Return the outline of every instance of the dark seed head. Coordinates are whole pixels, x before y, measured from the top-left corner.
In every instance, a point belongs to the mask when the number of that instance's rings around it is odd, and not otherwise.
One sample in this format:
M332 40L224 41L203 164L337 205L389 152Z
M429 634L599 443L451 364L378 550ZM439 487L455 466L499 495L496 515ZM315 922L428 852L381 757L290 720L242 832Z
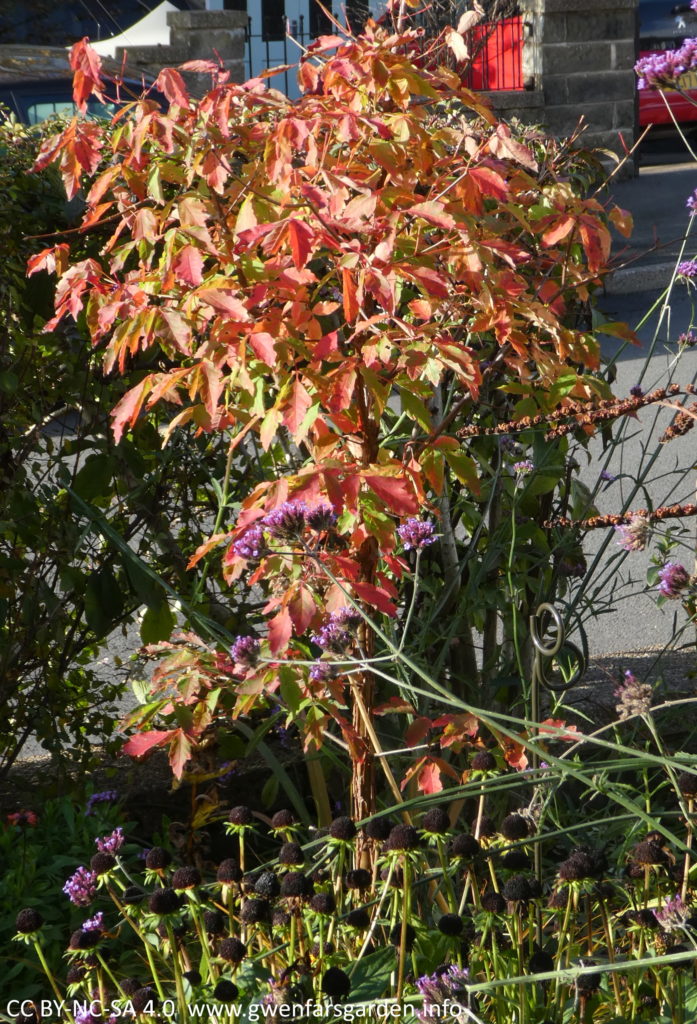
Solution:
M644 909L638 909L632 913L632 917L635 923L639 925L640 927L652 930L658 929L659 924L652 910Z
M166 850L160 847L155 847L148 851L145 860L146 867L151 870L161 870L169 866L172 859L171 854Z
M141 903L145 896L145 893L137 886L127 886L121 896L121 900L124 904L131 905L135 905Z
M531 956L528 963L528 970L530 974L539 974L554 971L554 958L547 952L538 948Z
M217 872L217 880L224 884L231 884L239 882L242 877L242 872L236 860L232 858L227 858L220 863Z
M265 922L270 920L270 907L268 901L261 899L248 899L243 901L240 911L240 920L246 923L256 923Z
M188 981L190 985L195 986L201 984L202 980L202 976L198 970L193 969L183 973L184 979Z
M530 858L526 856L524 852L519 849L515 849L508 852L503 855L501 861L501 866L507 870L520 871L527 871L531 870L532 864Z
M687 772L683 772L678 775L677 780L678 788L682 795L688 799L697 797L697 774Z
M478 834L480 838L483 837L488 838L497 834L497 829L495 821L490 817L483 814L479 822L479 830ZM476 830L477 820L476 818L471 824L472 833L474 834Z
M573 854L559 865L558 874L559 878L564 881L576 881L593 877L594 873L594 866L592 858L587 854L582 851L578 851L577 853Z
M244 959L247 953L246 945L238 938L233 936L224 939L219 943L218 951L221 958L229 962L238 963Z
M503 913L506 909L506 903L500 893L491 890L484 893L481 898L481 906L484 911L488 913Z
M441 916L437 923L438 930L443 934L447 936L457 936L462 933L464 925L462 919L458 914L452 913L446 913Z
M422 827L426 832L436 835L442 835L449 831L450 827L450 820L448 814L443 808L437 807L431 809L423 816Z
M506 901L514 903L527 901L532 896L529 879L525 876L521 875L514 875L502 887L501 894Z
M381 817L372 819L363 826L363 831L368 838L377 841L385 841L388 837L392 828L392 822L388 816Z
M335 949L334 943L330 941L325 941L324 943L323 952L324 956L330 956L334 953ZM310 953L316 960L320 955L320 947L319 942L314 942Z
M401 824L393 827L388 836L386 847L387 851L396 852L417 849L420 844L419 835L417 831L413 826L406 824Z
M391 944L396 947L401 947L402 925L398 922L391 930L389 934L389 939ZM406 933L406 949L411 950L416 937L416 933L414 928L411 924L407 924Z
M290 917L289 913L280 907L273 908L272 917L272 926L275 928L285 928L290 922Z
M171 888L157 890L150 895L148 902L149 908L152 913L162 916L173 914L179 910L182 904L182 898Z
M228 821L234 825L241 826L249 826L253 824L253 815L251 809L245 805L240 805L231 809L228 815Z
M368 888L371 883L371 874L366 868L357 868L348 871L346 875L345 882L347 888L362 890Z
M69 950L86 950L95 948L99 944L101 937L101 931L98 929L77 929L71 936L69 946Z
M496 758L489 750L483 750L476 753L472 759L471 764L471 768L476 771L485 772L491 772L495 770L497 766Z
M239 994L237 986L231 981L226 979L220 979L217 983L213 991L213 997L222 1002L232 1002L236 1000Z
M336 908L335 898L330 892L316 893L310 900L310 908L318 914L326 916L333 914Z
M254 893L258 875L254 872L246 872L241 879L241 889L244 894L250 895Z
M309 898L312 894L314 888L312 882L301 872L290 871L285 874L281 883L281 896L286 897L293 897L305 899Z
M305 858L300 844L296 842L285 842L281 848L278 855L278 861L280 864L295 865L303 864Z
M92 857L90 861L90 868L98 875L103 875L112 869L116 864L116 860L111 853L97 852Z
M143 987L138 980L129 977L120 982L120 986L126 996L132 996Z
M183 890L192 889L202 883L201 875L198 869L192 866L184 866L174 871L171 880L171 887L177 890Z
M209 910L204 912L203 917L203 924L207 934L212 935L222 934L225 929L225 919L220 911L216 910Z
M341 969L337 967L330 967L324 974L322 979L321 988L323 993L332 999L338 1000L343 999L349 995L351 988L351 982L347 974Z
M68 970L66 977L66 984L71 985L83 980L86 974L85 967L79 963L74 963ZM122 981L121 986L125 991L124 984Z
M274 814L271 820L271 827L276 830L286 829L291 827L297 822L291 810L283 809Z
M347 816L342 816L333 820L330 825L329 832L331 838L348 842L354 839L356 835L356 828L352 819Z
M264 871L258 876L254 887L254 891L257 895L267 899L273 899L280 894L280 884L275 874L271 871Z
M667 854L660 843L651 839L646 839L635 846L632 852L632 860L636 865L647 866L656 866L664 864L668 859Z
M158 1006L159 1002L156 990L148 985L135 992L131 998L133 1008L136 1013L148 1012Z
M503 836L510 841L516 841L524 839L529 836L529 825L527 820L522 816L516 813L512 813L505 817L501 824L500 831Z
M601 975L598 971L578 976L575 983L578 994L584 998L588 998L599 990L601 979ZM590 963L585 966L591 966Z
M472 835L466 833L455 836L450 845L450 851L453 856L465 859L471 859L481 852L481 846L477 839Z
M43 918L39 911L32 908L25 908L18 913L16 918L15 925L17 932L21 934L30 934L40 929L43 924Z
M39 1020L39 1016L37 1010L32 1006L27 1013L22 1012L14 1017L14 1024L38 1024Z
M370 915L365 907L360 907L352 910L346 915L346 924L358 930L364 930L368 928L371 920Z

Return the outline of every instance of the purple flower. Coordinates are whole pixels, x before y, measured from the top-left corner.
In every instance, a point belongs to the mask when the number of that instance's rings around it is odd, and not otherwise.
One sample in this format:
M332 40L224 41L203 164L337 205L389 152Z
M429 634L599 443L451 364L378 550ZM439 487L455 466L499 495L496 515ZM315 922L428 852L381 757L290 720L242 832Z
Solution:
M667 562L659 571L658 575L660 582L658 586L659 595L671 599L677 599L681 597L682 592L688 585L690 581L690 576L686 569L679 563Z
M605 482L611 483L617 481L617 476L606 469L602 469L599 475L599 479Z
M94 805L105 802L116 802L119 798L119 794L114 789L93 794L88 798L85 810L85 816L92 816Z
M248 667L252 667L258 662L260 644L258 639L251 636L242 636L236 638L231 647L231 655L233 660L238 664Z
M235 554L242 558L249 560L256 560L261 558L266 548L262 527L259 525L252 525L240 538L233 542L232 547Z
M693 216L697 213L697 190L695 190L691 196L686 200L686 206L690 211L690 215Z
M330 662L322 661L318 661L310 667L309 674L309 678L314 682L323 683L332 680L335 676L335 671Z
M86 1003L81 1007L79 1007L74 1010L74 1018L75 1024L101 1024L98 1018L92 1015L90 1010L91 1003Z
M338 518L332 507L326 503L322 503L309 510L306 515L306 520L309 527L316 532L320 532L329 530L335 527Z
M677 271L677 276L686 281L690 281L696 277L697 277L697 259L693 259L691 260L683 261L678 264Z
M689 331L683 332L678 336L678 345L686 347L693 347L697 342L697 335L694 331L690 330Z
M81 865L76 871L66 882L62 890L69 898L72 903L77 906L89 906L96 895L97 874Z
M629 392L633 397L640 398L644 396L644 391L641 385L637 384L631 387Z
M648 520L644 516L636 515L631 517L628 523L616 525L614 528L617 534L617 544L626 551L631 552L635 552L644 550L648 540L650 528Z
M274 509L263 518L262 523L272 536L280 539L295 540L301 537L304 531L308 509L305 503L300 501L285 501L278 508Z
M620 719L627 719L639 715L646 714L651 708L652 688L649 684L639 681L629 669L624 673L624 680L615 690L615 695L618 701L616 708L617 713Z
M103 853L115 853L122 847L124 840L123 829L119 826L109 835L105 837L95 839L95 843L99 851Z
M434 543L437 539L433 522L429 520L421 520L415 517L410 517L401 525L397 528L397 532L406 550L414 549L419 550Z
M690 70L697 65L697 39L686 39L678 49L656 52L641 58L636 62L634 69L638 77L638 89L643 89L672 87L679 84L678 78L685 72Z
M82 927L82 931L95 930L103 931L103 925L104 913L99 910L94 916L83 923Z
M534 471L534 464L531 459L526 459L514 463L512 468L518 476L524 476Z
M446 969L438 968L433 975L420 977L416 982L416 986L423 997L423 1009L418 1016L421 1021L429 1021L434 1014L433 1008L442 1006L447 1000L451 1002L459 1002L461 997L466 997L469 974L468 969L453 965L449 965ZM440 1014L435 1013L436 1020Z
M352 638L347 629L340 623L331 619L323 625L316 634L311 634L311 640L324 651L328 651L339 654L345 653L347 649L351 646Z
M667 932L671 932L681 930L690 918L690 910L683 901L680 895L676 894L672 899L667 899L661 909L653 911L654 915L661 926Z

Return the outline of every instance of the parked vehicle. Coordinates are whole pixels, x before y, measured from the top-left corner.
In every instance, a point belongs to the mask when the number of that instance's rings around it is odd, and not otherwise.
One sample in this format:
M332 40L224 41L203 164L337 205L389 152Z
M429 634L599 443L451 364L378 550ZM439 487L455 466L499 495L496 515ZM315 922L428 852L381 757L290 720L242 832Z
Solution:
M693 11L688 3L671 4L669 0L639 0L639 56L643 57L655 53L679 48L685 39L697 36L697 12ZM697 72L689 71L681 76L681 91L646 89L639 90L639 124L641 128L652 124L660 131L663 126L673 127L673 118L682 125L697 121Z

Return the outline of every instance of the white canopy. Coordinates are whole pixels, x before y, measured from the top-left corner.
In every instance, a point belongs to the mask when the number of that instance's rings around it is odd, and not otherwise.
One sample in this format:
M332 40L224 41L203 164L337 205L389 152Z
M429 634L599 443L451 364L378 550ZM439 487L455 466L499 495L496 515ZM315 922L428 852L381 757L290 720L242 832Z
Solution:
M98 41L91 41L92 48L103 57L115 58L117 46L126 48L147 45L168 45L170 41L170 30L166 20L168 12L179 10L168 0L164 1L126 31L110 38Z

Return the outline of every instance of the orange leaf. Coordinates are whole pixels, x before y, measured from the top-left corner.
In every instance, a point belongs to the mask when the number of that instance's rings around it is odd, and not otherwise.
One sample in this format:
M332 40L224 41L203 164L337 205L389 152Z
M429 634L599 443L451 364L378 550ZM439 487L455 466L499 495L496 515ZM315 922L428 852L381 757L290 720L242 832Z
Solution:
M233 321L243 322L249 320L249 312L242 302L229 291L218 289L203 289L196 293L201 301L210 306Z
M312 245L315 239L315 232L306 222L291 218L288 222L288 232L294 264L297 268L302 269L305 265L312 250Z
M183 77L176 69L170 68L164 68L160 72L153 86L163 92L169 102L178 106L188 108L189 104L189 95Z
M299 442L306 431L301 429L305 416L313 402L298 375L293 380L289 399L284 408L283 422L295 440Z
M203 257L199 249L191 245L186 245L179 252L173 264L173 268L176 278L184 284L195 287L202 282Z
M275 655L286 648L292 634L292 621L289 612L287 608L283 608L268 622L268 636L271 653Z
M400 478L372 475L365 475L365 482L370 488L385 504L390 510L399 516L416 513L419 509L419 502L411 489L405 480Z
M353 589L355 593L359 598L385 614L395 617L397 613L397 608L389 599L388 595L383 589L368 583L359 583L357 582L353 584Z
M568 215L557 220L555 224L545 231L542 236L542 241L543 245L550 247L567 237L573 229L575 225L575 219Z
M351 323L355 321L359 313L359 307L356 286L349 268L342 268L342 289L343 295L344 317L347 323Z

